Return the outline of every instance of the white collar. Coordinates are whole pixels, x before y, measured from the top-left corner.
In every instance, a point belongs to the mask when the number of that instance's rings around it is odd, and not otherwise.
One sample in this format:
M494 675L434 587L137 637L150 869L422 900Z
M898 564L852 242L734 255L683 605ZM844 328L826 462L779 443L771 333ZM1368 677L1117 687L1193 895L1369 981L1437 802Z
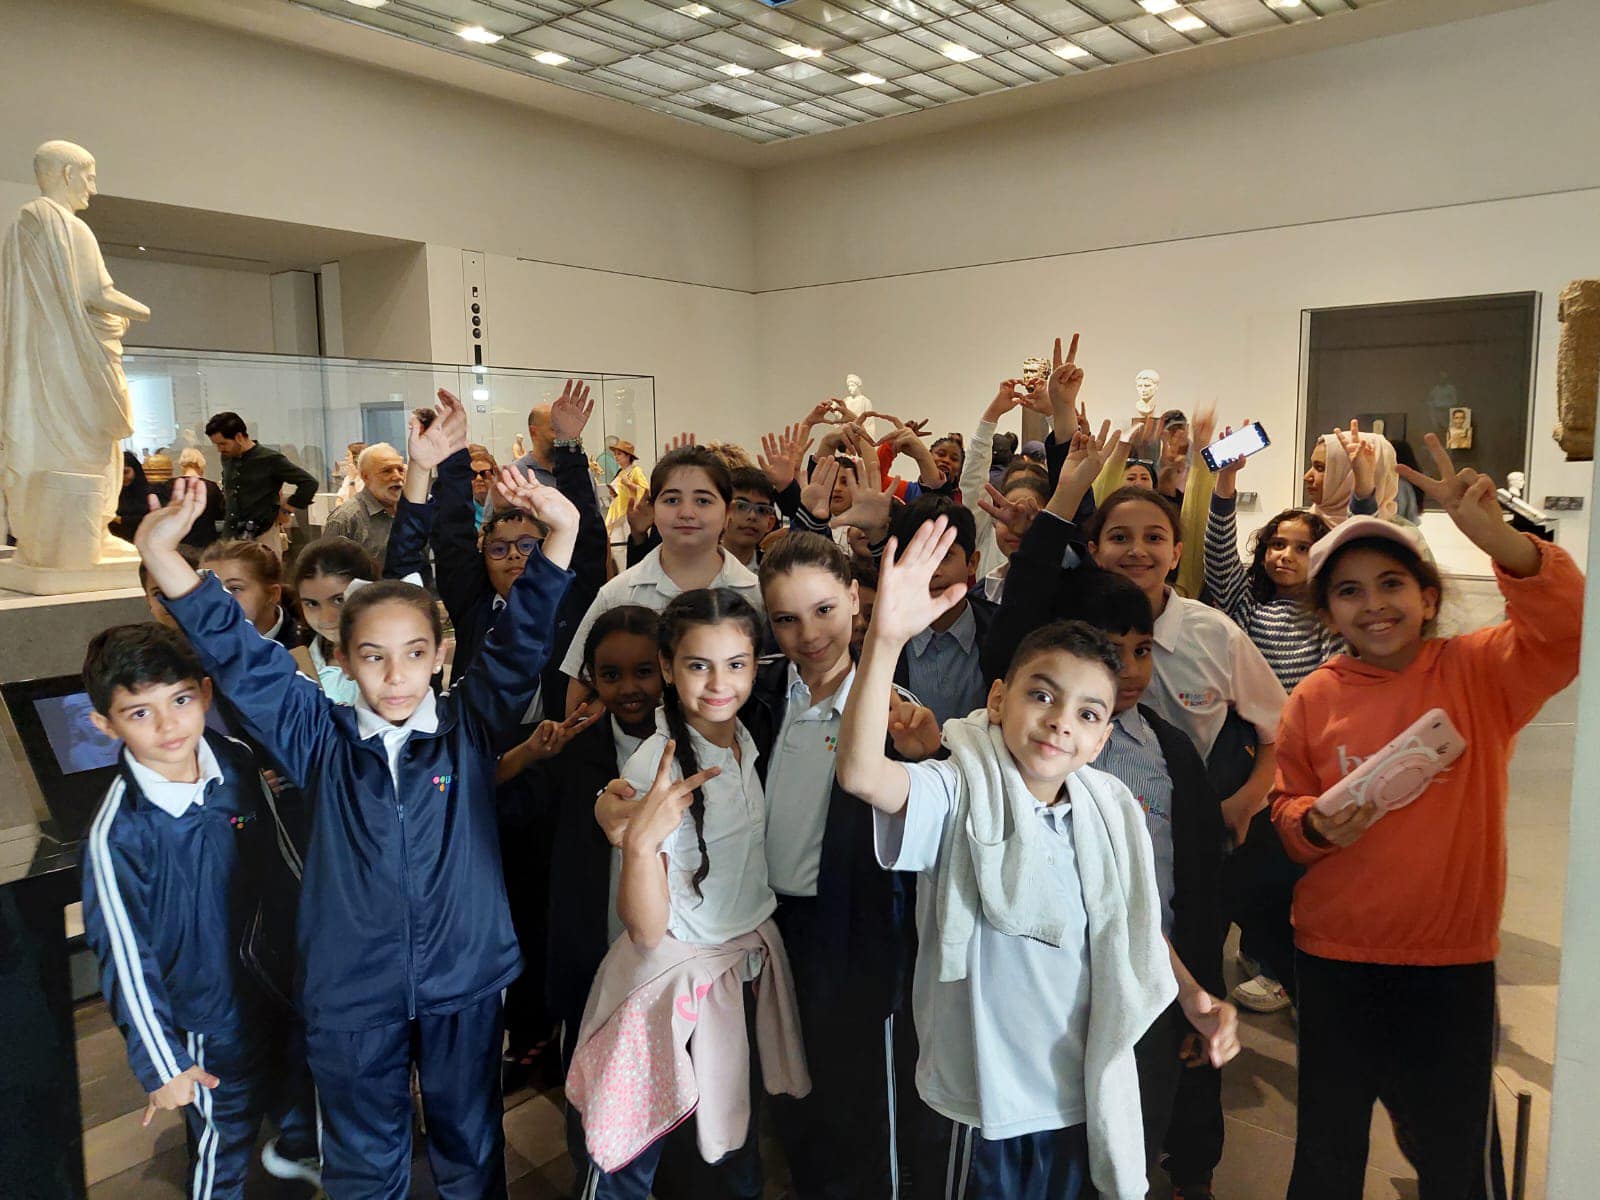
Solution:
M202 735L196 750L199 780L192 783L171 781L137 761L128 750L124 749L124 758L135 781L146 799L171 817L181 817L191 805L200 806L204 804L204 794L211 781L221 782L223 777L220 767L205 737Z
M1180 643L1185 616L1185 606L1190 603L1168 586L1165 593L1166 601L1162 613L1155 619L1152 635L1157 644L1167 651L1174 651Z
M684 724L689 734L696 757L705 767L707 758L713 756L731 758L734 753L734 747L725 748L710 742L706 737L685 720ZM735 718L735 741L738 750L741 768L754 765L757 752L752 737L741 720ZM657 733L669 739L674 736L668 726L664 708L658 708L655 715Z
M630 571L636 572L639 582L649 582L668 597L679 595L682 590L666 571L661 560L662 547L657 546ZM719 546L718 551L722 559L722 565L718 573L707 586L740 589L755 587L758 583L757 576L742 564L726 549Z
M801 678L797 668L792 662L788 664L787 690L790 700L789 711L796 713L809 710L817 705L813 702L810 690ZM831 695L820 703L827 706L826 716L842 716L856 673L853 664L846 676Z
M277 616L276 620L269 630L261 635L268 640L275 640L282 629L285 618L284 609L280 606L276 606L275 609Z
M395 725L380 716L368 705L363 696L358 695L354 705L361 739L366 740L376 735L382 735L386 741L394 735L408 735L412 732L432 733L437 731L438 723L436 698L430 689L408 719L402 725Z

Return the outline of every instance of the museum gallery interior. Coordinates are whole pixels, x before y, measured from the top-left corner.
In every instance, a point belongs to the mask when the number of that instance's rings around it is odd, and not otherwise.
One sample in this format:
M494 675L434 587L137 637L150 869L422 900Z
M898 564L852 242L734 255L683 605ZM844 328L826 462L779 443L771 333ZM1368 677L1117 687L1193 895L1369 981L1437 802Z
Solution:
M0 1197L680 1197L1578 1200L1600 1169L1600 825L1600 683L1589 572L1600 342L1600 2L1573 0L0 0Z

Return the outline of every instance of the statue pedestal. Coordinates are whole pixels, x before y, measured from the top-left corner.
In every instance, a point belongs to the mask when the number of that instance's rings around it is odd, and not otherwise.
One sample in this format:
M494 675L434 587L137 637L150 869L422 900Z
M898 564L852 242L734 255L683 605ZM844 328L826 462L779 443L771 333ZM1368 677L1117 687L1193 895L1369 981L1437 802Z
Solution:
M139 556L130 547L126 555L108 556L98 563L80 567L43 567L20 562L14 555L0 560L0 589L40 596L139 588L138 570Z

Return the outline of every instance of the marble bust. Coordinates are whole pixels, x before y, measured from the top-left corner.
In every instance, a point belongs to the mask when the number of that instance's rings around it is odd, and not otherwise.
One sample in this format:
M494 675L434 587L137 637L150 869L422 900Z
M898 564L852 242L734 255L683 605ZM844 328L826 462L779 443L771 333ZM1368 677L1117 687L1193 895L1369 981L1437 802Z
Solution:
M1148 417L1155 413L1155 399L1160 383L1160 373L1153 369L1143 369L1135 376L1136 412L1139 417Z
M122 482L121 441L132 433L130 400L122 366L122 339L131 321L149 319L149 308L115 288L92 230L78 215L97 192L95 162L89 151L66 141L49 141L38 148L32 161L41 196L23 206L0 251L0 486L4 500L4 525L18 544L13 568L37 568L32 579L8 579L0 585L47 592L121 586L122 578L93 583L97 563L130 558L131 548L107 534Z

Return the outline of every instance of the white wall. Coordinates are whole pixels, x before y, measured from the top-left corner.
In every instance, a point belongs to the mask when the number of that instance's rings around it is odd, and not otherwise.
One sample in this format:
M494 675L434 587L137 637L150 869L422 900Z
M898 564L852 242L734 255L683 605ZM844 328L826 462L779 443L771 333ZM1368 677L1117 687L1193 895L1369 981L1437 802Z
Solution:
M262 352L275 350L270 276L262 273L202 267L129 258L106 257L107 268L120 290L151 307L151 320L131 325L124 345Z
M1600 4L1558 0L1525 10L1114 97L1021 121L765 172L759 179L761 390L784 420L840 387L847 370L861 374L872 400L895 411L932 416L935 429L969 429L997 383L1058 334L1081 330L1091 412L1124 421L1131 409L1133 374L1150 365L1163 371L1162 401L1186 408L1214 400L1227 421L1247 415L1264 421L1277 443L1247 473L1266 514L1298 499L1300 310L1530 289L1543 293L1528 492L1588 495L1590 467L1566 464L1548 435L1555 418L1556 293L1571 278L1600 274L1600 112L1592 101L1590 51L1600 40ZM1587 541L1587 512L1564 520L1562 541L1582 557ZM1446 565L1481 571L1470 553Z

